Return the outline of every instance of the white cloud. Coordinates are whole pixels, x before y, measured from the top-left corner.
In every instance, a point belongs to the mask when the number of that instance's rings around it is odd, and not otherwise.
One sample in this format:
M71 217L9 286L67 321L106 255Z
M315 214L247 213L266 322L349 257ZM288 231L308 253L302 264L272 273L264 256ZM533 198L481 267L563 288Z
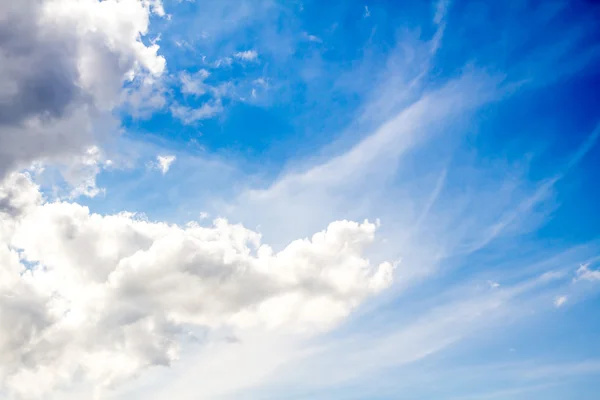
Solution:
M258 58L258 54L256 50L248 50L246 51L238 52L234 54L234 57L245 61L256 61Z
M211 228L192 223L185 228L156 222L149 222L127 213L104 216L90 213L86 207L66 202L45 203L26 174L12 174L0 191L10 202L11 213L0 213L0 305L3 331L0 342L0 374L6 390L20 396L38 398L46 396L58 387L72 384L76 377L96 387L109 387L134 376L147 367L170 364L177 359L185 334L196 329L241 331L252 329L308 334L330 329L368 296L384 289L392 282L392 266L388 263L373 265L363 255L366 246L374 240L375 224L337 221L310 238L293 241L282 251L276 252L262 243L260 234L218 219Z
M181 87L181 93L185 95L191 95L196 97L205 95L209 97L209 100L205 101L201 106L196 108L175 103L170 108L171 114L185 124L193 124L201 120L211 118L224 111L221 99L232 97L236 91L235 82L225 82L215 85L208 84L204 81L210 76L210 72L204 69L200 69L199 71L191 75L187 73L182 73L180 77Z
M104 192L104 189L98 188L96 184L96 177L106 163L106 165L112 164L111 162L105 163L102 151L96 146L91 146L86 150L84 154L75 156L62 172L64 178L71 188L69 197L74 198L80 196L94 197L99 194Z
M497 282L492 281L488 281L488 284L490 288L495 289L500 287L500 284Z
M268 82L265 78L261 77L254 80L253 83L260 86L267 87L269 86Z
M228 57L223 57L225 58L221 58L214 62L213 65L216 68L232 66L231 65L233 61L232 58Z
M367 18L371 16L371 13L368 6L366 4L364 7L365 12L364 10L364 18Z
M79 153L67 154L60 160L54 163L35 162L28 170L36 180L43 188L46 193L57 199L72 199L83 196L92 198L105 193L105 189L98 187L96 179L98 174L103 170L112 167L116 167L114 161L107 159L104 151L94 144L84 149Z
M213 100L203 104L198 108L193 108L177 104L171 106L170 109L172 115L186 125L190 125L202 120L211 118L219 114L224 110L220 100Z
M384 193L388 178L394 174L403 157L419 143L425 143L439 132L436 127L441 125L450 118L463 115L493 96L493 81L488 78L479 80L472 76L464 76L436 91L425 95L379 126L352 147L345 151L303 168L290 168L266 189L251 189L241 195L232 209L233 218L239 218L254 226L260 224L264 232L273 242L294 236L292 232L286 232L288 226L306 235L333 215L342 218L378 217L382 211L394 219L394 225L398 227L414 226L416 221L409 218L411 210L415 209L414 191L406 189L403 200L406 212L399 211L398 202L383 210L381 205L387 202L386 198L374 198L379 193ZM288 221L283 224L269 224L268 221ZM427 243L432 246L437 240L429 237ZM465 228L463 233L467 235L474 231ZM423 192L423 188L414 188L419 192ZM412 251L420 247L415 243ZM400 252L400 247L396 245L396 251ZM423 226L428 225L425 218Z
M587 264L582 264L578 269L577 268L575 281L583 280L594 281L600 281L600 270L593 270L589 269L589 263Z
M170 168L172 164L176 159L176 156L172 155L168 155L164 156L157 156L157 166L158 168L162 173L164 175L167 173Z
M141 390L138 395L151 400L159 400L169 395L185 400L197 398L199 392L206 398L285 398L291 387L298 398L331 398L332 389L337 393L350 387L354 390L374 390L381 394L385 385L391 398L402 392L412 376L423 377L419 372L430 375L430 366L436 364L436 354L459 342L467 343L472 336L490 327L496 327L504 322L530 318L530 308L546 302L548 293L553 291L546 280L534 275L530 280L496 291L473 292L467 288L475 282L440 293L434 298L428 297L428 306L422 307L413 302L415 315L409 317L398 309L398 303L378 310L362 320L354 314L348 327L336 331L333 335L308 341L296 340L280 335L250 335L232 348L223 344L199 355L182 360L182 367L166 378L160 390ZM428 357L427 369L409 367ZM394 375L407 376L406 380L393 380L386 372L393 370ZM353 392L356 398L370 398L374 395ZM199 384L197 376L206 377L206 381ZM416 386L424 382L416 378ZM225 374L228 380L217 379ZM147 379L142 386L150 387ZM130 398L125 394L117 399ZM374 316L380 323L372 321Z
M564 295L555 297L554 304L556 308L560 308L562 306L568 301L568 297Z
M322 43L322 39L317 36L310 34L309 34L305 32L304 35L306 38L308 40L312 42L318 43Z
M211 87L203 81L211 75L206 69L201 69L193 75L186 73L181 74L181 89L182 93L187 94L191 94L197 96L205 94Z
M135 79L126 86L121 94L121 106L131 115L136 118L149 118L155 111L163 109L167 105L168 95L168 89L166 88L162 79L149 76L144 76L139 79Z
M442 24L447 13L450 5L450 0L438 0L438 1L435 5L435 12L433 22L437 25Z

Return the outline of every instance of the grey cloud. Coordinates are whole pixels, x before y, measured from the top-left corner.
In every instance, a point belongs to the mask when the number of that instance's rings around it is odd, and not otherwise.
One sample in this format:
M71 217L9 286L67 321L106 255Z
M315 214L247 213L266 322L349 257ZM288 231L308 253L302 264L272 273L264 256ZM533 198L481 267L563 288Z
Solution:
M69 156L76 156L99 141L93 126L111 117L111 110L120 102L122 82L126 74L148 71L159 75L164 67L164 59L156 54L158 48L142 45L140 38L147 30L149 7L144 1L130 3L78 2L39 0L21 0L0 2L0 181L11 171L28 166L32 162L38 160L46 161L67 160ZM111 24L104 23L110 12Z
M82 131L86 128L80 121L67 127L62 119L71 113L70 109L76 107L84 101L84 96L77 84L78 76L75 55L75 43L66 35L61 35L48 29L44 30L39 21L41 4L39 1L25 0L16 2L3 2L0 9L0 179L14 167L21 167L37 158L49 155L60 154L60 150L78 146L69 137L76 138L77 134L69 131Z
M40 16L40 1L25 0L11 3L8 10L4 12L0 21L0 125L21 124L27 117L38 116L45 118L58 118L64 115L69 105L82 100L81 89L77 86L78 76L76 61L76 44L71 35L65 35L51 29L45 29L38 20Z

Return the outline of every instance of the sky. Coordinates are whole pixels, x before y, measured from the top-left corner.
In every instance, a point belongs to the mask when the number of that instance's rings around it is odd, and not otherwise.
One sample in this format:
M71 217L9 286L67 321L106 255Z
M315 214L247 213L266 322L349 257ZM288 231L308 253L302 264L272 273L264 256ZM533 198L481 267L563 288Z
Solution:
M600 7L595 1L567 0L489 2L470 0L403 1L149 0L24 0L0 3L0 398L23 400L47 399L146 400L179 399L429 399L594 400L600 390L600 142Z

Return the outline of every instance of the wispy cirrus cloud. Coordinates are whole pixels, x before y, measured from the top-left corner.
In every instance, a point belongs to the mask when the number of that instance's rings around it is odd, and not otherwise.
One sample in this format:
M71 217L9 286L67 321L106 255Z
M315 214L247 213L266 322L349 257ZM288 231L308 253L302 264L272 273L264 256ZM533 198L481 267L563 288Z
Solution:
M203 104L199 108L194 108L177 104L171 106L170 110L174 118L181 120L182 123L189 125L205 119L211 118L219 114L224 110L220 100L213 100Z
M587 264L583 264L577 269L576 276L575 280L600 281L600 271L591 269L589 267L590 263L585 263Z

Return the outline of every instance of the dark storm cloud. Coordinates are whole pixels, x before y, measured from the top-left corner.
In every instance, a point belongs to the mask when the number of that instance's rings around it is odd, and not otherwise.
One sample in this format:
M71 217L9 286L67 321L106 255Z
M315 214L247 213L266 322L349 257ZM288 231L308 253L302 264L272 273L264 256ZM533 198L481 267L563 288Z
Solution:
M0 3L0 180L12 169L22 167L39 158L60 156L62 152L85 145L90 136L79 137L87 128L85 118L80 114L76 115L77 109L88 101L78 84L77 53L77 42L71 32L61 31L58 27L46 26L40 23L40 12L43 2L35 0L20 0Z

